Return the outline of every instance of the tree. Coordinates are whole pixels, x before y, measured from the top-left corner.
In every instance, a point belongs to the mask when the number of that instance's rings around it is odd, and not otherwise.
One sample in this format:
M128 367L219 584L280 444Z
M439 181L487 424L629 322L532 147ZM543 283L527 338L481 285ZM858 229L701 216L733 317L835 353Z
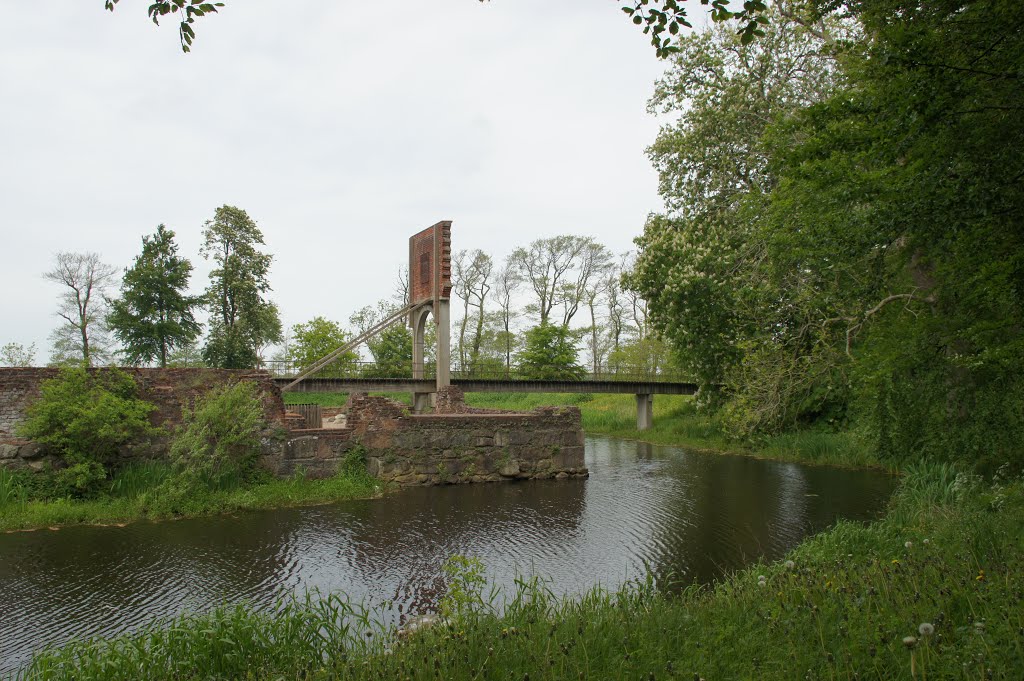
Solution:
M649 107L652 112L679 114L676 124L663 127L648 153L659 173L659 190L666 203L667 214L651 216L638 243L637 264L624 274L624 285L650 303L650 323L673 347L683 368L709 387L721 385L742 361L752 339L777 339L780 328L799 327L805 305L799 284L781 287L765 274L765 248L760 221L778 177L765 136L770 125L826 98L843 84L831 36L852 37L856 33L840 19L826 15L810 25L790 19L775 9L765 36L746 46L738 35L721 26L683 38L672 68L658 84Z
M516 249L510 256L509 265L514 268L517 277L529 286L536 297L537 302L528 307L538 315L540 325L548 325L553 308L564 302L568 283L573 280L574 270L581 255L594 241L588 237L581 237L573 235L562 235L555 237L535 240L526 248Z
M344 345L350 338L338 323L320 316L316 316L308 322L294 325L291 332L292 340L288 349L287 358L298 370L310 366L318 360ZM339 377L353 375L357 369L358 354L351 350L343 354L320 371L318 375Z
M524 346L518 356L518 366L523 378L539 380L581 380L586 374L586 370L578 362L578 353L577 338L567 326L543 324L528 330L525 335Z
M226 205L216 209L214 218L205 223L204 242L201 251L204 258L212 259L216 267L210 274L210 283L205 294L206 304L211 315L209 337L203 355L208 365L224 368L249 368L257 365L262 347L281 339L282 327L277 307L263 296L270 290L268 276L272 256L259 251L256 247L264 244L262 233L244 210Z
M85 366L93 366L95 359L103 360L109 357L106 334L104 293L113 282L116 270L112 267L101 262L98 254L89 252L85 253L59 252L55 255L56 264L53 269L45 273L43 277L64 287L58 298L57 316L64 321L51 335L58 357L73 358Z
M512 300L521 282L514 266L509 258L495 277L496 283L495 297L499 308L497 319L500 326L499 336L504 353L504 362L506 370L510 368L512 352L515 342L511 329L511 325L515 315L512 306Z
M407 377L412 375L413 345L412 333L405 325L394 324L383 331L366 343L374 359L374 365L367 370L367 375L374 377Z
M27 347L19 343L12 342L0 347L0 366L13 367L31 367L34 362L36 347L34 342Z
M166 367L170 352L176 348L188 345L197 338L202 328L193 316L193 308L201 304L201 299L186 294L192 269L191 262L177 255L178 248L174 241L174 232L160 224L155 234L142 237L143 247L133 266L125 271L121 288L121 299L112 302L107 321L115 336L124 346L123 352L129 363L134 364L158 361L160 367Z
M477 249L471 252L459 251L453 258L453 289L458 297L462 298L464 305L464 313L460 322L459 335L459 355L462 368L472 371L479 359L485 321L485 303L492 286L491 276L493 267L493 262L490 256ZM474 332L470 344L466 340L466 333L470 320L470 308L475 308L473 315Z

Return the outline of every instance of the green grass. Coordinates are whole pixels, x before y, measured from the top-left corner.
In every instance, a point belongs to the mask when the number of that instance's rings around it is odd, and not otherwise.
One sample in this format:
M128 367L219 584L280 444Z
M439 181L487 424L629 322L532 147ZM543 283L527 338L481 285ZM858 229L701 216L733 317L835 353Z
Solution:
M235 607L152 626L144 632L112 640L79 643L38 655L26 677L42 679L199 679L214 678L333 679L799 679L1018 679L1024 660L1024 488L1020 481L987 487L948 468L922 466L908 472L886 518L868 526L847 521L805 542L779 563L754 565L709 587L691 586L663 589L649 582L629 584L614 593L597 589L576 598L558 599L537 579L522 579L501 610L484 585L474 591L475 580L448 576L456 585L462 618L401 639L380 623L380 614L351 604L344 597L312 595L283 604L273 616Z
M253 483L219 481L213 488L195 487L184 488L164 483L173 482L171 467L164 462L148 462L126 467L109 484L109 491L94 499L52 498L33 498L24 488L33 478L18 478L0 468L0 531L12 531L81 524L117 524L140 520L159 520L229 513L239 511L324 503L348 499L372 497L380 493L380 483L363 472L343 472L331 478L311 480L298 476L286 479L265 478ZM4 491L6 485L22 489Z
M879 460L853 434L811 430L785 433L759 439L754 442L737 442L727 437L718 418L707 411L699 408L691 396L656 395L653 427L644 431L637 431L635 398L631 395L593 394L467 393L466 400L471 406L501 409L527 410L546 405L574 405L580 408L584 430L589 433L704 450L731 452L772 459L852 467L881 467Z

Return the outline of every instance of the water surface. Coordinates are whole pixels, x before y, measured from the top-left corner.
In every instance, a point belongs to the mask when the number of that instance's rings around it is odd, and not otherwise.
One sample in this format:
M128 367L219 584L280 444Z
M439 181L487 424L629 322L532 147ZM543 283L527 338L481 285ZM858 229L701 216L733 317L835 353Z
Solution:
M0 671L0 675L24 665L34 649L76 638L129 632L152 620L238 601L269 608L280 595L313 588L345 591L355 599L392 600L406 612L427 610L443 588L439 566L452 554L474 555L486 564L490 580L508 587L517 575L535 573L551 578L554 591L575 594L599 583L612 588L651 569L659 578L705 582L759 558L778 558L808 534L822 530L839 518L869 519L878 515L894 486L894 479L881 473L812 467L740 457L692 453L678 448L594 437L585 441L590 480L543 481L410 489L376 500L161 523L135 523L122 528L81 527L0 536Z

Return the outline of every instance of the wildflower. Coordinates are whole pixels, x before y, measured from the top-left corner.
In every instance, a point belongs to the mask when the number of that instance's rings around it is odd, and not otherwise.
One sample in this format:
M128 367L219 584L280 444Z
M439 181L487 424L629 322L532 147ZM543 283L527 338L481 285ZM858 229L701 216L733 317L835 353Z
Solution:
M902 639L903 644L908 648L912 648L917 644L917 639L913 636L907 636Z
M925 622L920 624L918 629L919 633L922 637L927 637L931 636L934 632L934 627L931 623Z
M897 559L893 559L891 562L891 564L895 565L899 565L900 563L901 562Z
M985 621L975 621L974 626L975 630L979 633L984 633L985 629Z
M926 538L921 541L925 544L929 544L930 542L931 541L927 538Z
M906 549L908 549L912 548L913 545L911 541L906 541L904 545Z
M978 574L975 579L978 581L983 581L985 578L984 574L984 570L980 569L979 568Z
M792 560L787 560L784 564L784 565L787 570L791 570L795 569L795 562Z

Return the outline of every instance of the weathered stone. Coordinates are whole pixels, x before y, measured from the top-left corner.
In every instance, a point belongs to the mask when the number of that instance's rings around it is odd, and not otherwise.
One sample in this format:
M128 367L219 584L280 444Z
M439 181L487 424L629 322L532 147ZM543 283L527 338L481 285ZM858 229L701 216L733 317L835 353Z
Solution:
M519 462L514 460L503 464L499 467L498 472L502 477L514 477L518 475L520 471L520 467Z
M475 439L475 446L479 447L488 446L493 446L495 443L495 438L491 436L477 436Z
M13 459L17 457L19 452L19 447L11 444L0 444L0 459Z
M19 448L19 454L20 458L28 460L33 460L41 458L45 453L43 445L34 442L23 445Z
M563 471L559 471L555 476L556 479L561 480L567 479L569 476L568 472Z

